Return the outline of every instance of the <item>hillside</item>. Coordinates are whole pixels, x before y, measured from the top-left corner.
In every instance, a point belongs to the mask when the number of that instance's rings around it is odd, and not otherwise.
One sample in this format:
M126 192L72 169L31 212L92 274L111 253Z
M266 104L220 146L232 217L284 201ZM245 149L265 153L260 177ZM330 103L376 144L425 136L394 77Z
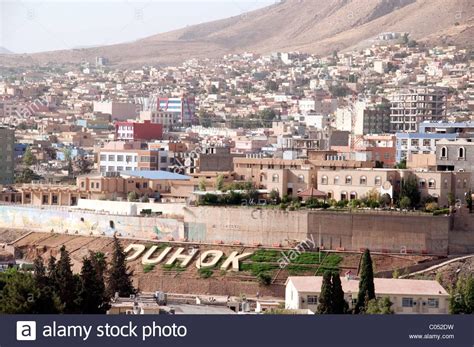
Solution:
M426 39L433 43L448 43L472 46L472 37L474 33L474 3L470 0L286 0L271 6L226 19L191 26L166 33L156 35L129 43L101 47L58 51L26 55L0 56L0 65L21 64L44 64L48 62L69 62L92 61L95 56L106 56L113 65L174 64L189 58L219 57L227 53L235 53L247 51L262 53L297 50L317 54L326 54L336 50L341 50L370 45L371 39L382 32L409 32L412 38L419 40Z

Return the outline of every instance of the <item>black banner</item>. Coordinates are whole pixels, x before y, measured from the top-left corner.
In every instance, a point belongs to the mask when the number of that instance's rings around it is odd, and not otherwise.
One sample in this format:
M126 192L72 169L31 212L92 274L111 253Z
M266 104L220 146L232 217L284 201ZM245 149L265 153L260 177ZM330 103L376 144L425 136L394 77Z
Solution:
M474 316L448 315L347 315L343 316L329 315L203 315L135 315L105 316L81 315L2 315L0 319L0 347L23 346L105 346L265 346L350 346L388 346L399 347L422 346L433 347L440 346L473 347Z

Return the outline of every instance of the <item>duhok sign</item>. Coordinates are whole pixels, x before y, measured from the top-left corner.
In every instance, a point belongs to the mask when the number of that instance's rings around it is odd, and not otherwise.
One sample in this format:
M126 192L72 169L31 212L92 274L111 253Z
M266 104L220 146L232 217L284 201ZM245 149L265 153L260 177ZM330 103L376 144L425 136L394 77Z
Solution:
M191 253L186 253L184 247L179 247L175 249L172 247L167 247L158 252L159 248L157 245L153 245L147 251L145 245L141 244L129 244L124 251L127 255L126 261L133 261L137 259L141 256L141 263L144 265L154 265L162 263L167 256L170 255L165 264L168 265L172 265L179 261L179 267L187 267L197 255L195 265L198 269L203 268L210 268L215 266L224 255L223 251L217 250L208 250L203 252L197 256L198 253L200 253L198 249L193 249ZM254 253L243 253L241 254L237 251L232 251L219 268L222 270L239 271L239 262L251 256Z

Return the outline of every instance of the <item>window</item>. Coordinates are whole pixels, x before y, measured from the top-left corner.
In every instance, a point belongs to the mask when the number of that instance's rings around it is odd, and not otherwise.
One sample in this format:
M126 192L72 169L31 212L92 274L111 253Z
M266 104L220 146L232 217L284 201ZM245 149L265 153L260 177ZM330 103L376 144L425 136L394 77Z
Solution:
M402 298L402 307L413 307L413 298Z
M448 179L444 179L444 189L448 189Z
M350 176L346 176L345 179L345 183L348 184L352 184L352 177Z
M426 180L424 179L420 179L419 182L419 188L422 188L420 189L426 188Z
M423 142L423 146L428 147L431 145L431 140L429 139L424 139Z
M341 195L340 200L347 200L347 192L341 192Z
M464 179L463 182L463 188L467 188L467 179Z
M308 295L307 297L307 301L308 305L317 305L318 303L318 297L315 295Z
M465 159L465 149L464 147L460 147L458 150L458 159Z
M108 161L115 161L115 155L108 155Z
M335 176L334 179L333 183L335 184L339 184L339 176Z
M106 159L106 155L102 154L100 156L100 160L103 161L107 160Z
M150 156L141 156L140 158L140 162L150 162Z
M411 141L411 145L414 146L418 146L419 144L419 143L418 139L412 139Z
M433 298L428 298L427 303L428 307L431 308L438 308L439 306L439 299Z
M304 183L305 179L304 181L304 176L303 175L299 175L298 178L298 183Z
M148 183L146 182L144 182L142 186L144 188L148 188Z
M442 147L441 149L440 158L443 159L447 159L447 149L446 147Z
M122 166L118 166L117 169L117 171L123 171L123 167Z
M380 186L382 181L380 176L376 176L374 180L374 182L376 186Z
M117 155L117 161L123 161L124 157L123 155Z
M429 179L428 184L428 188L432 189L436 188L436 181L433 179Z
M361 176L360 179L360 185L365 185L367 184L367 180L366 176Z
M323 185L327 185L328 183L328 177L326 176L322 176L321 180L321 184Z
M167 161L167 157L166 156L162 156L161 158L160 156L160 162L162 163L166 163Z
M272 182L274 183L278 183L279 181L279 175L277 174L273 174L272 177Z
M127 163L132 162L133 157L130 155L126 155L126 161Z
M56 195L52 195L52 203L53 205L57 205L58 203L58 196Z
M100 172L106 172L106 166L100 166Z
M350 200L354 200L357 199L357 193L355 192L351 192L350 195Z

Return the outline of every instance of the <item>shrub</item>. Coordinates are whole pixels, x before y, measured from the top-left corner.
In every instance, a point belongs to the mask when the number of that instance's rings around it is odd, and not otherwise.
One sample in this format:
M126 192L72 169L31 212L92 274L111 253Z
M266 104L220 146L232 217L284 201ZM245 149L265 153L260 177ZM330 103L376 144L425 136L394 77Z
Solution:
M207 268L200 268L198 271L199 274L201 278L208 278L212 276L213 272L211 269Z
M385 207L389 206L391 202L391 198L389 194L385 193L380 198L379 202L381 206Z
M218 203L218 199L219 200L217 195L209 193L207 193L203 196L202 201L202 203L205 205L215 205Z
M443 209L435 210L433 213L434 216L443 215L449 214L450 213L450 209L446 208L448 209Z
M278 204L281 202L280 196L278 191L274 189L273 188L269 194L269 198L273 203Z
M407 196L405 196L401 198L400 203L400 208L405 209L407 209L411 207L411 199Z
M152 271L155 267L155 265L153 264L147 264L143 266L143 269L144 273L147 273Z
M270 285L272 280L271 276L268 273L264 272L260 272L257 277L260 284L265 285L265 286Z
M136 192L132 191L133 192L129 192L127 198L129 202L134 202L138 201L138 194Z
M358 208L362 205L362 201L358 199L354 199L352 200L347 204L352 208Z
M425 208L426 211L429 212L433 212L439 208L437 203L435 202L428 202L430 203L426 203Z

